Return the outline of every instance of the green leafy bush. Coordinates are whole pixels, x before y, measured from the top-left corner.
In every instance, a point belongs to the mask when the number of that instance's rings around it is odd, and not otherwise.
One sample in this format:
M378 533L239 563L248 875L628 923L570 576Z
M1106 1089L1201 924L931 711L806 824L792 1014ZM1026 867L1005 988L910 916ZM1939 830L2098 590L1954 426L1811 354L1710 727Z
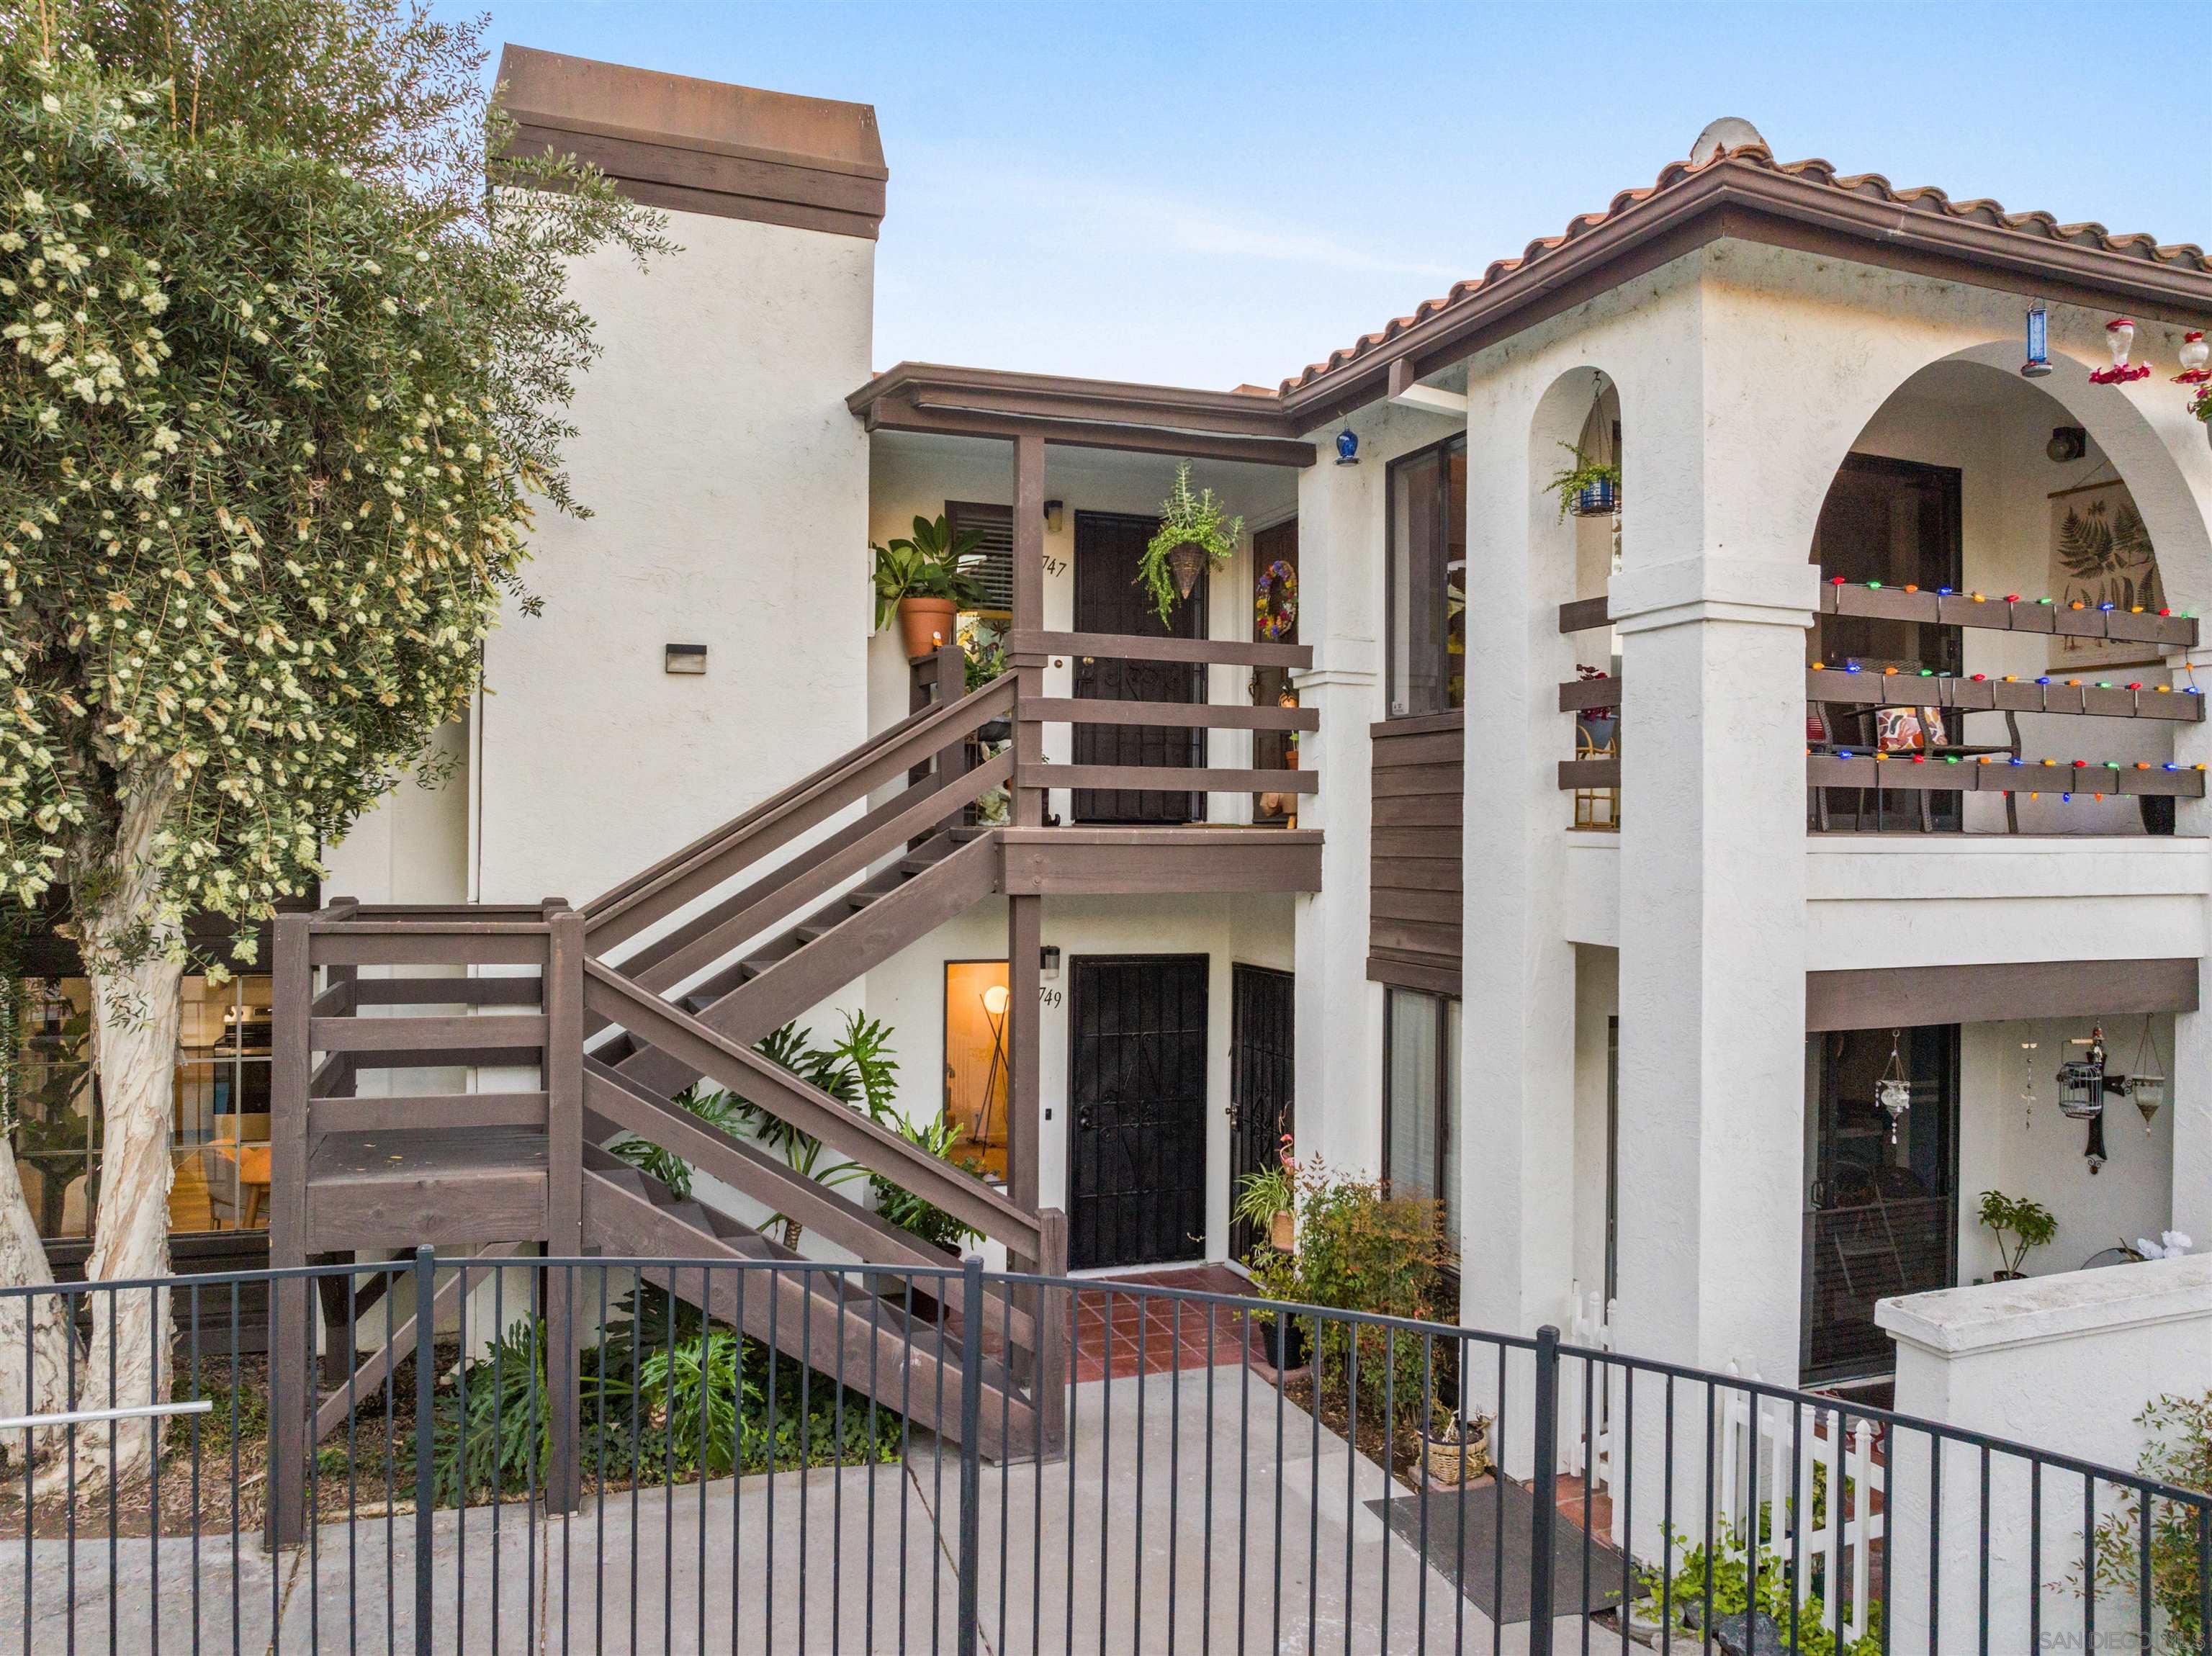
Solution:
M1337 1174L1316 1161L1295 1165L1297 1247L1290 1252L1261 1244L1250 1259L1255 1278L1270 1298L1417 1320L1436 1318L1449 1256L1437 1202L1392 1196L1381 1184ZM1431 1378L1422 1339L1381 1328L1322 1319L1316 1351L1322 1374L1347 1385L1356 1365L1358 1389L1364 1403L1377 1404L1388 1394L1411 1408Z
M2141 1589L2144 1511L2148 1506L2149 1593L2166 1622L2161 1649L2195 1652L2201 1648L2204 1629L2198 1554L2199 1516L2197 1507L2120 1491L2118 1508L2099 1520L2093 1549L2097 1589L2131 1603ZM2161 1395L2136 1417L2151 1436L2138 1459L2137 1471L2148 1479L2212 1495L2212 1392L2195 1396Z
M975 531L955 535L942 513L933 520L918 515L913 521L913 534L873 548L872 579L877 595L877 627L879 631L889 625L901 600L908 597L948 598L967 610L979 606L982 595L973 573L984 561L979 550L983 537Z
M1771 1619L1787 1635L1791 1625L1794 1579L1790 1559L1768 1555L1761 1558L1754 1601L1747 1545L1742 1538L1724 1532L1711 1547L1684 1547L1670 1588L1660 1571L1641 1570L1638 1577L1650 1614L1658 1615L1663 1590L1679 1629L1697 1626L1709 1611L1713 1622L1752 1610ZM1884 1649L1881 1603L1869 1604L1865 1632L1838 1645L1816 1576L1814 1589L1796 1607L1797 1656L1881 1656ZM1760 1503L1761 1536L1771 1536L1771 1508ZM1666 1532L1680 1549L1684 1538L1668 1527ZM1678 1630L1677 1643L1686 1642Z

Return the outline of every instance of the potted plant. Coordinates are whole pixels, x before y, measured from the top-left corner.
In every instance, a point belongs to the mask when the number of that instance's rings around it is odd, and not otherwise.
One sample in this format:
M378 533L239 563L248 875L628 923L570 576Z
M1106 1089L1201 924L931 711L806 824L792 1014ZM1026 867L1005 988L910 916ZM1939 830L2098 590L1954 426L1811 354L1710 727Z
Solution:
M908 658L918 658L955 639L959 610L976 607L982 597L972 573L981 563L981 535L973 531L954 535L942 513L933 520L918 516L913 521L913 536L892 540L887 546L872 546L878 631L897 616Z
M1460 1488L1486 1475L1491 1470L1487 1439L1490 1420L1477 1412L1462 1423L1459 1416L1441 1400L1433 1403L1423 1453L1426 1475L1431 1483L1449 1489Z
M1559 516L1562 519L1571 513L1577 516L1608 516L1617 508L1621 476L1619 463L1590 459L1578 446L1563 442L1559 445L1572 457L1572 464L1555 475L1545 487L1559 497Z
M1586 707L1578 713L1577 721L1579 732L1591 753L1603 753L1610 750L1617 728L1617 709L1612 706ZM1609 672L1604 669L1579 664L1577 669L1578 679L1584 682L1609 682Z
M2003 1267L1994 1274L1997 1281L2024 1280L2021 1266L2028 1250L2051 1243L2058 1229L2056 1219L2047 1210L2029 1198L2011 1198L1993 1189L1981 1192L1978 1212L1979 1223L1995 1233Z
M1264 1231L1268 1247L1280 1253L1291 1253L1295 1246L1295 1212L1297 1194L1296 1162L1293 1156L1291 1135L1285 1133L1280 1140L1277 1164L1249 1173L1242 1179L1232 1210L1233 1216Z
M1160 526L1139 559L1137 579L1152 595L1164 625L1170 622L1175 603L1188 598L1198 579L1207 567L1224 566L1236 551L1242 531L1242 519L1227 517L1210 488L1194 494L1188 487L1189 463L1179 464L1175 485L1162 505Z

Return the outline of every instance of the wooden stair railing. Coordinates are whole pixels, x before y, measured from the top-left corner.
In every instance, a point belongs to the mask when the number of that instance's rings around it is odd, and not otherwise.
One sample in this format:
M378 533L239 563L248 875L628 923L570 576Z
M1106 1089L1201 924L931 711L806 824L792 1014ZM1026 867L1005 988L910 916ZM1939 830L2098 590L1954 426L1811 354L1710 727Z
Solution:
M803 1079L633 983L602 961L586 959L584 1003L641 1040L823 1144L828 1149L889 1179L1005 1247L1012 1256L1032 1264L1043 1257L1043 1221L981 1180L947 1163L806 1083Z
M918 761L947 751L957 755L981 725L1012 711L1015 685L1008 676L976 692L915 714L796 786L584 906L586 931L594 954L601 955L725 883L751 864L903 774Z

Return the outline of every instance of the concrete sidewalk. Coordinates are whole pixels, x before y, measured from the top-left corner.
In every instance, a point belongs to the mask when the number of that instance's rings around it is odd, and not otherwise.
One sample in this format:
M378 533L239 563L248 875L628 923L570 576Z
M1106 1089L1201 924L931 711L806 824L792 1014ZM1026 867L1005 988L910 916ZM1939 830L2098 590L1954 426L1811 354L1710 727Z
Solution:
M1490 1651L1491 1625L1368 1507L1389 1489L1382 1470L1240 1368L1089 1382L1074 1388L1069 1461L980 1470L978 1509L980 1648L1000 1656L1042 1652ZM956 1450L921 1437L902 1465L782 1474L609 1496L575 1514L537 1518L523 1505L434 1515L433 1649L441 1653L647 1652L653 1656L957 1649L960 1468ZM404 1515L322 1527L310 1544L272 1560L248 1539L236 1570L237 1637L234 1641L229 1544L176 1540L160 1543L158 1598L148 1543L120 1544L111 1634L106 1542L79 1545L72 1592L65 1547L37 1543L29 1568L30 1648L104 1656L161 1649L213 1653L415 1652L413 1521ZM0 1586L0 1649L24 1647L21 1593ZM1508 1628L1504 1649L1525 1649L1525 1629Z

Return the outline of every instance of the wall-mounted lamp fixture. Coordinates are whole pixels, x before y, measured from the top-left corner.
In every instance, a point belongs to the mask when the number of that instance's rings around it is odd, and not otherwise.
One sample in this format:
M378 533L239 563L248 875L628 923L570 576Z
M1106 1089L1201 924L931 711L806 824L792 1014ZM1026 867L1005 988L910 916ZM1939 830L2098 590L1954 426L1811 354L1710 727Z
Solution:
M1055 945L1042 945L1040 950L1040 971L1042 978L1055 979L1060 975L1061 966L1061 949Z
M2039 300L2027 310L2026 319L2026 358L2020 371L2023 377L2038 378L2050 374L2053 371L2049 355L2048 319L2045 306Z
M1337 464L1340 465L1358 464L1358 438L1349 426L1347 418L1344 428L1336 436Z
M2085 457L2087 446L2086 428L2076 426L2060 426L2053 428L2046 450L2047 456L2055 464L2063 464L2079 460Z
M670 643L665 646L664 671L671 675L704 675L707 670L708 647L704 645Z
M1065 509L1063 500L1053 499L1043 502L1043 518L1046 529L1049 533L1059 534L1063 526Z

